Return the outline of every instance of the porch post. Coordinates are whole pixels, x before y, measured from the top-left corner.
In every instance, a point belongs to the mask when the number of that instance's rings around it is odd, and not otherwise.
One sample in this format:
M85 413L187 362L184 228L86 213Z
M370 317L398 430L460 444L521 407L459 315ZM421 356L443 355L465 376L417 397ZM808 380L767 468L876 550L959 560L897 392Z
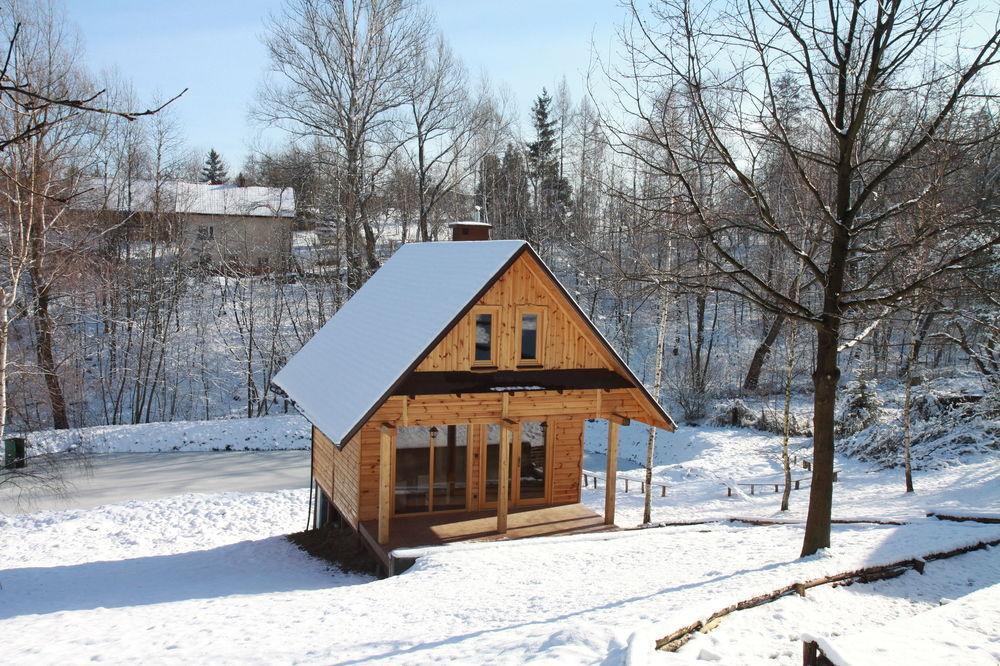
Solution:
M510 450L513 432L509 424L505 424L500 427L501 431L498 472L497 507L497 532L502 534L507 532L507 523L510 470Z
M617 456L619 433L619 423L615 420L608 420L608 439L606 473L605 513L604 524L611 526L615 524L615 499L617 468Z
M393 440L395 436L395 428L388 424L382 424L380 439L379 477L378 533L378 543L384 545L389 542L392 501L392 488L391 469L393 446Z

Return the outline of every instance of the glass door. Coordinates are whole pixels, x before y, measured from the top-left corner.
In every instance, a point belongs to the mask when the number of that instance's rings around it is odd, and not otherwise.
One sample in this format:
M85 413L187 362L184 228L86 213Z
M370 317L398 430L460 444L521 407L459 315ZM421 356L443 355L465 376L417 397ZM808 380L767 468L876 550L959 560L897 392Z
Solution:
M510 506L544 503L547 499L547 481L549 467L549 439L547 423L543 421L526 421L513 428L513 445L509 458L510 473L507 479ZM498 480L501 429L499 425L490 424L483 428L483 468L481 476L483 506L489 508L496 506L498 500L499 478Z
M467 505L468 481L468 425L447 425L436 427L401 427L397 429L394 483L395 497L394 509L396 515L465 509Z

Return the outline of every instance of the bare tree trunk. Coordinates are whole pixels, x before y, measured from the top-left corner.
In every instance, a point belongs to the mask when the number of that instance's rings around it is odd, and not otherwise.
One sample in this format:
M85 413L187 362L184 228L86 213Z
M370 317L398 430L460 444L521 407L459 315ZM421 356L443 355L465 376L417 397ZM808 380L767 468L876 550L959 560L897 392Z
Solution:
M772 347L780 332L784 323L785 317L782 315L776 315L771 324L764 338L755 351L743 383L743 390L747 392L757 391L761 372Z
M831 533L836 402L840 373L838 358L842 312L841 299L848 253L850 221L849 215L850 175L849 169L843 169L838 184L838 212L842 223L834 235L826 273L828 280L824 290L823 314L816 330L816 359L813 377L814 389L813 467L810 488L810 500L801 555L807 556L829 546ZM846 167L851 157L846 155L842 163Z
M10 324L9 311L5 295L0 294L0 443L4 438L7 422L7 384L9 328Z
M668 319L667 315L669 295L666 285L659 285L660 295L659 314L657 330L657 340L655 352L654 379L652 390L653 396L658 399L662 388L663 363L664 349ZM656 435L656 429L653 425L648 427L645 473L645 492L644 501L643 524L651 524L652 480L652 471L655 453Z
M902 416L903 424L903 448L905 487L907 493L913 493L914 489L912 476L911 455L911 421L912 403L913 369L923 336L927 331L932 314L928 314L924 319L926 326L921 325L919 330L922 335L918 335L917 314L912 318L910 329L910 339L908 352L905 364L905 373L903 380L905 384L903 412Z
M33 288L35 293L34 312L34 319L36 330L36 358L45 381L49 398L53 427L57 429L65 429L69 427L65 398L57 370L53 349L53 333L54 325L49 307L50 299L48 285L38 281L42 279L38 270L31 270Z
M782 449L782 461L784 477L784 485L780 509L782 511L788 511L792 482L789 452L789 439L790 431L792 384L794 373L796 334L798 326L798 320L792 321L792 327L789 335L785 379L784 413L783 411L784 427Z

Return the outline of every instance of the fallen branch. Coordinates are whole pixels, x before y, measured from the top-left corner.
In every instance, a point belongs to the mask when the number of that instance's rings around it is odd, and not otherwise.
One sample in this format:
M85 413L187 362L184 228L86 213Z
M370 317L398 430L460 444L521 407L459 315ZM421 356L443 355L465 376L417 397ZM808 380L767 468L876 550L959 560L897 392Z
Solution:
M983 516L967 516L944 514L933 512L928 512L926 516L936 518L940 520L959 522L977 522L989 524L1000 524L1000 518Z
M705 620L697 620L655 641L656 650L676 651L693 637L694 633L699 631L706 633L717 626L722 618L734 612L756 607L776 600L794 592L804 597L807 589L827 584L846 585L857 583L865 583L899 576L911 569L923 574L925 563L949 558L994 546L1000 545L1000 539L994 539L946 551L932 553L919 558L903 560L883 565L872 566L790 584L726 607L714 613Z

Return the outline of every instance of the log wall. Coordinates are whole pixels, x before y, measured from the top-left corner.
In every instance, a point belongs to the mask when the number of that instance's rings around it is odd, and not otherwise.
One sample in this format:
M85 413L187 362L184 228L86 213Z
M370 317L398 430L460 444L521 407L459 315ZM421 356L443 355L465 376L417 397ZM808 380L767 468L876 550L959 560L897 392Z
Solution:
M313 427L312 433L313 459L313 478L331 499L343 518L356 527L358 522L359 510L359 492L360 464L362 447L360 435L353 438L340 450L318 429ZM377 499L377 471L374 491Z

